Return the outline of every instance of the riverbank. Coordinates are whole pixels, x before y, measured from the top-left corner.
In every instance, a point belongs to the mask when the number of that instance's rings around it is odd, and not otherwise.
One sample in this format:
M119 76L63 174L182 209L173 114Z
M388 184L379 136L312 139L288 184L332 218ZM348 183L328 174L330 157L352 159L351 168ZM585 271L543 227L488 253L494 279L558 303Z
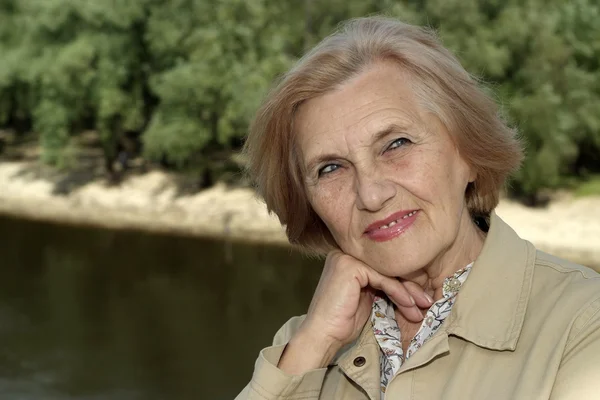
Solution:
M268 214L263 202L249 188L232 188L222 184L197 193L182 193L177 184L176 176L162 171L155 171L129 177L118 186L112 186L97 180L82 184L69 191L57 191L57 182L40 172L40 167L31 162L1 162L0 167L0 213L32 219L83 225L92 225L115 229L138 229L155 232L227 238L238 240L285 245L287 241L277 218ZM532 209L510 200L502 200L496 212L523 237L533 242L538 248L564 258L600 269L600 197L576 198L566 195L552 202L545 208Z

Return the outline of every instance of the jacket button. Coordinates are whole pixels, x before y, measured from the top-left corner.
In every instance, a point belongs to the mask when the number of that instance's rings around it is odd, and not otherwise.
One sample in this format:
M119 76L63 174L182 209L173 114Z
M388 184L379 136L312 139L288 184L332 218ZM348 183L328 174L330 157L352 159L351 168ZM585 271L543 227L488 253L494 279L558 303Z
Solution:
M366 360L364 357L360 356L354 359L353 364L357 367L361 367L365 365L366 364Z

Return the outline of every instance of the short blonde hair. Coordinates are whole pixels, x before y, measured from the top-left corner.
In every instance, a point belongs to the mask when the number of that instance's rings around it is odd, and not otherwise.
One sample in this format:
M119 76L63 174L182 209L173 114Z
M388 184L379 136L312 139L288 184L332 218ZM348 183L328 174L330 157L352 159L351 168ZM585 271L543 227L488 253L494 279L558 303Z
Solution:
M514 130L507 126L499 114L497 104L480 88L480 82L469 74L455 57L443 46L433 31L384 17L371 17L351 20L343 24L340 29L322 41L285 74L265 99L251 126L244 148L247 159L247 171L270 211L275 213L286 227L286 232L290 243L299 245L310 251L322 254L336 246L331 234L308 202L293 133L294 113L302 103L334 89L378 61L393 61L412 77L411 84L422 106L437 117L450 133L460 154L477 173L477 180L468 187L465 195L468 208L472 215L488 215L498 204L500 192L508 176L518 168L523 156L522 146Z

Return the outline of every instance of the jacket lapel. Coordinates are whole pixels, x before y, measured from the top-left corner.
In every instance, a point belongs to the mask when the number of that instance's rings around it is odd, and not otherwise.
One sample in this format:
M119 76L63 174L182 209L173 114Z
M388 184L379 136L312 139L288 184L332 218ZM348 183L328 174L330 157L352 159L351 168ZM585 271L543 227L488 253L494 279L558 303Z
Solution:
M515 350L523 324L532 283L536 252L532 244L522 239L503 221L492 212L490 228L481 253L475 262L468 278L458 295L457 300L443 329L449 334L458 336L479 346L494 350Z

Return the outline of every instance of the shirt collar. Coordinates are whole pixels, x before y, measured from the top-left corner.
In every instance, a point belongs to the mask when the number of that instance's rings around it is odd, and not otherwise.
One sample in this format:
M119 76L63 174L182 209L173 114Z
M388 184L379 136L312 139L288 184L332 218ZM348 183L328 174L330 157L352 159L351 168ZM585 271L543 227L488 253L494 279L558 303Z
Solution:
M521 332L531 289L535 259L535 249L532 244L522 239L505 222L492 212L490 227L482 250L473 267L468 279L461 289L459 298L446 322L445 329L449 335L459 336L479 346L495 350L515 350Z

